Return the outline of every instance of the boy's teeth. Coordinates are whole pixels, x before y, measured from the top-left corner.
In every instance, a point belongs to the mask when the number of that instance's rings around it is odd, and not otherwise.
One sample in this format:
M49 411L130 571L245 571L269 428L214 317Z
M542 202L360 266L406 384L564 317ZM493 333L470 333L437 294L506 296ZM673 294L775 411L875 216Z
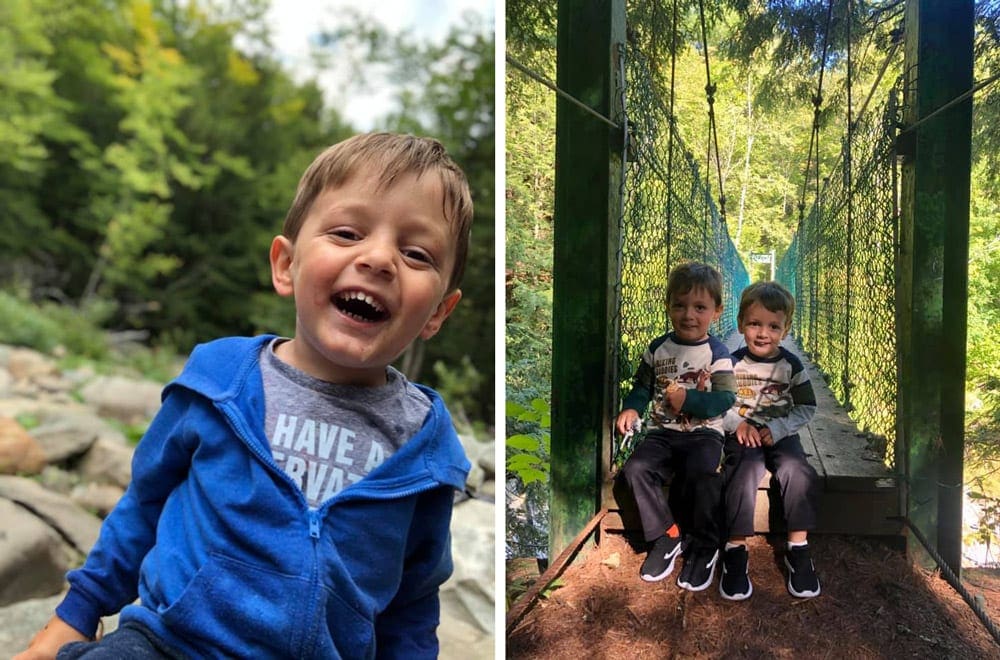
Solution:
M346 293L343 297L348 300L358 300L364 302L379 311L383 308L378 304L376 300L367 294L362 292L354 291Z
M390 314L375 298L361 291L345 291L336 295L334 302L340 311L360 321L375 322L386 320Z

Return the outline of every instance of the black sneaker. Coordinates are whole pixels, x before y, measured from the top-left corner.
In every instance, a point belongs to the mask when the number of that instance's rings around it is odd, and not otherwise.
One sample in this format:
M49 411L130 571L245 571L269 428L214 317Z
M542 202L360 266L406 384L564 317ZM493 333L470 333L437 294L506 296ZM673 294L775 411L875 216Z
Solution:
M640 576L644 581L653 582L661 580L666 577L672 572L675 561L681 550L681 541L679 537L674 538L666 536L661 536L654 542L652 547L649 551L640 571Z
M720 582L720 592L724 599L737 601L749 598L753 590L748 575L748 551L746 545L739 545L726 550L723 555L723 564Z
M792 547L786 551L785 562L788 571L787 589L791 595L801 598L811 598L820 594L820 585L814 569L814 565L810 557L808 545Z
M691 591L700 591L706 589L711 583L714 577L715 567L718 562L719 552L717 548L694 548L687 560L677 581L678 586Z

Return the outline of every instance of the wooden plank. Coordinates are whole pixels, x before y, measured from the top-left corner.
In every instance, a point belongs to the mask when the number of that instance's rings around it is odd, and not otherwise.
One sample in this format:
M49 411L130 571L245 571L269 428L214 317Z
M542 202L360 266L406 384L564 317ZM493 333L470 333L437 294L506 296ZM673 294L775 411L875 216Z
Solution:
M566 547L548 568L518 600L508 613L506 619L506 635L510 636L511 632L537 602L539 594L553 582L568 564L576 555L587 538L597 529L609 510L602 508L583 528L578 534Z

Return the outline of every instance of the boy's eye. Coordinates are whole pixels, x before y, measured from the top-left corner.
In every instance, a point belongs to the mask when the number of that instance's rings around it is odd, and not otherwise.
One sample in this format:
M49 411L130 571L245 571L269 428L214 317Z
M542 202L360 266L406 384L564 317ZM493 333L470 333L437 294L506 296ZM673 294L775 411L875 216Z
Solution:
M337 238L351 241L360 239L360 233L355 230L348 228L338 228L330 231L329 234Z
M423 250L418 248L407 248L403 250L403 255L407 258L425 264L433 264L433 259L430 254Z

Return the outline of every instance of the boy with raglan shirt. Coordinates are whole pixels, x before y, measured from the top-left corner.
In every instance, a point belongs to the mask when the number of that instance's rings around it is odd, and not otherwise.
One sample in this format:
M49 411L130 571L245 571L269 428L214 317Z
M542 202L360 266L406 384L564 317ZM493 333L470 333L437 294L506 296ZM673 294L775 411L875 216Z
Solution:
M815 470L808 462L797 431L811 420L816 410L816 400L808 375L799 359L779 344L790 330L794 308L794 297L777 282L758 282L746 288L742 294L738 316L738 327L746 343L733 354L738 399L725 416L726 439L724 465L725 485L725 522L729 539L724 549L720 594L728 600L744 600L753 593L749 578L746 539L754 534L754 515L758 486L767 468L779 484L788 534L785 564L788 570L787 589L793 596L807 598L819 595L820 587L809 552L807 533L816 526L818 495L818 478Z
M182 657L325 658L437 657L438 589L452 571L449 530L454 491L463 487L469 465L440 396L389 366L416 337L433 337L458 302L473 208L465 176L435 139L380 133L353 137L322 152L304 173L281 234L269 249L273 284L279 295L295 298L295 337L225 338L196 347L181 375L165 388L163 406L136 449L130 487L108 518L84 566L68 574L70 589L53 618L18 658L170 658ZM121 610L121 626L98 642L91 642L101 617Z
M644 353L616 423L616 430L623 435L633 428L650 402L649 430L622 469L635 498L645 539L651 545L640 571L642 580L657 581L669 576L681 551L681 530L663 492L663 485L674 473L674 465L682 465L683 501L691 506L691 530L683 530L691 539L686 561L676 583L683 588L697 592L711 585L719 553L720 535L718 516L721 481L718 471L723 444L722 416L735 399L731 358L724 344L708 333L710 326L723 312L721 275L713 267L698 263L685 263L674 268L669 275L666 295L672 331L654 340Z

